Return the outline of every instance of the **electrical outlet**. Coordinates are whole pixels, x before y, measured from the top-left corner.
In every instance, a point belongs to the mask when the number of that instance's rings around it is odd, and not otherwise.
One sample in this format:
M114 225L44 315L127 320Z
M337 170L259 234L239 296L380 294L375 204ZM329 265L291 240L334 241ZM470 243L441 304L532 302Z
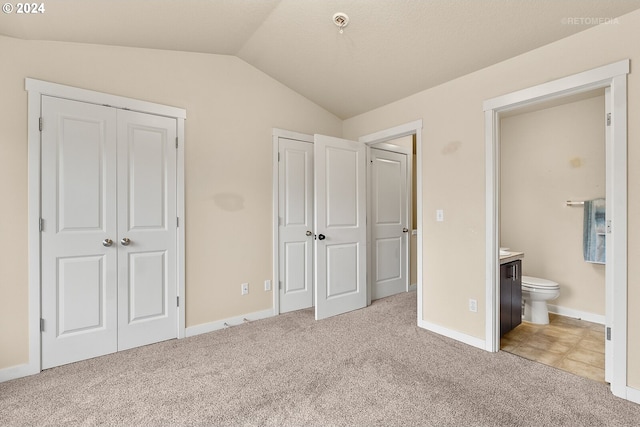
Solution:
M444 213L442 209L438 209L437 211L436 209L436 221L441 222L445 221L444 220Z
M248 283L244 283L242 284L241 285L241 295L247 295L249 292L249 285Z
M271 280L265 280L264 285L265 292L266 291L270 291L271 289Z
M477 312L477 300L473 299L469 299L469 310L472 312Z

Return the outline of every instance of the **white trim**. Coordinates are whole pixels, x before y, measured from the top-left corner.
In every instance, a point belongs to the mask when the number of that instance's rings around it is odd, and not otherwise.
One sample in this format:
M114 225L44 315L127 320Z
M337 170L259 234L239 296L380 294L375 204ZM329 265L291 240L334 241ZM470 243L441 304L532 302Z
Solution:
M363 136L358 139L359 142L362 142L368 145L400 138L404 136L412 135L417 133L417 131L422 129L423 123L422 119L418 119L418 120L394 127Z
M41 152L39 124L39 119L41 112L41 94L31 90L28 94L28 221L28 308L29 357L27 363L28 369L24 371L25 375L35 374L41 371L41 339L40 324L41 308L40 289L41 267L40 259L41 247L39 226L41 213L40 204L40 194L41 172L40 164Z
M416 203L417 207L417 224L414 224L417 230L417 283L423 284L423 270L422 225L423 212L422 193L422 131L423 121L420 119L408 123L380 131L360 137L358 140L368 145L380 142L384 142L406 136L415 134L416 142L416 175L417 187L416 191L417 197ZM423 321L422 292L422 286L417 286L417 324L420 326Z
M32 375L36 374L40 371L34 371L30 363L26 363L28 364L23 364L0 369L0 383L3 382Z
M211 332L229 327L237 326L241 325L247 321L254 321L275 316L272 309L270 309L260 311L233 317L212 322L210 322L186 328L186 337L190 337Z
M272 132L272 136L296 140L300 141L313 143L313 135L306 134L287 130L277 128L273 128Z
M498 320L499 312L498 278L499 213L497 208L499 199L498 185L499 181L499 139L497 121L499 113L547 100L600 88L611 87L611 147L607 151L607 219L612 221L612 232L608 235L607 252L607 295L613 295L611 307L607 302L607 320L611 315L613 357L611 378L611 391L616 396L626 398L627 392L627 233L627 77L630 67L630 59L618 62L487 100L483 105L485 112L486 206L486 293L487 303L486 326L486 350L498 352L499 342Z
M177 189L176 208L179 221L179 226L177 229L177 283L178 287L177 292L180 299L178 310L179 319L178 338L185 338L186 318L186 262L185 255L186 251L185 240L186 221L185 206L185 118L177 118L177 135L178 139L177 160Z
M497 114L493 110L485 112L485 129L486 151L485 155L486 171L487 178L485 182L485 215L486 219L485 238L486 243L485 260L487 268L485 269L486 277L485 287L486 301L485 324L485 335L486 351L499 352L499 341L495 337L500 337L498 314L497 308L500 304L500 296L497 287L493 285L498 282L500 275L499 270L495 266L498 261L499 241L499 217L498 196L499 192L498 185L500 179L499 174L499 147L497 143L499 128L496 124Z
M632 388L633 387L628 387L626 388L626 392L627 400L628 400L637 404L640 404L640 389Z
M41 97L45 95L101 105L108 105L118 108L126 108L130 110L174 118L177 120L177 134L179 143L177 161L177 214L180 218L180 225L177 238L178 291L181 301L179 309L177 338L182 338L185 334L185 236L184 181L184 123L186 116L186 110L177 108L58 84L27 78L25 78L25 88L28 92L28 266L29 284L28 288L29 358L28 363L17 368L7 368L22 376L39 373L41 369L41 356L40 327L41 305L40 280L41 276L39 219L41 214L41 194L40 159L41 155L39 123L41 112Z
M496 110L503 111L515 109L523 106L564 96L607 86L612 77L629 74L630 68L630 60L626 59L617 62L548 82L500 96L484 101L483 106L484 111Z
M450 329L422 320L418 320L418 326L422 328L438 334L469 345L484 350L486 345L484 340Z
M279 144L279 138L291 139L299 141L313 143L313 135L304 134L277 128L272 128L272 171L272 220L273 262L272 269L273 279L272 283L273 301L272 311L274 315L278 315L280 307L280 297L279 256L279 164L278 160Z
M549 312L564 316L587 321L604 325L606 324L605 315L601 315L583 311L573 309L555 305L547 304L548 310Z
M186 110L181 108L173 107L140 100L94 91L29 78L25 78L25 89L30 92L33 91L42 94L72 100L80 100L83 102L109 106L117 108L164 116L179 119L186 119Z

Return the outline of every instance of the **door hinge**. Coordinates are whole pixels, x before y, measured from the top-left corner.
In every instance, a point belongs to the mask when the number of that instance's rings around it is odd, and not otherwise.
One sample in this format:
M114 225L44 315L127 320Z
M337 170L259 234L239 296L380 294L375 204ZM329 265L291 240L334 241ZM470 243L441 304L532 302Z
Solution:
M178 228L179 226L179 217L177 217L177 224L176 222Z
M606 233L609 234L611 233L612 228L612 224L611 220L607 220L606 223Z
M280 162L280 152L278 152L277 155L277 161Z
M611 341L611 327L607 327L606 330L606 339L607 341Z
M43 218L39 218L39 230L40 232L44 231L44 222Z
M42 317L40 320L40 328L41 332L44 332L45 330L45 321Z
M606 120L606 125L609 126L611 125L611 113L607 113Z
M43 129L43 121L42 117L39 117L39 131L42 131Z
M178 137L176 137L175 144L177 150L178 147Z
M178 295L177 298L177 307L180 307L180 302L179 304L180 300Z
M279 289L282 290L283 286L282 285L282 281L279 281Z

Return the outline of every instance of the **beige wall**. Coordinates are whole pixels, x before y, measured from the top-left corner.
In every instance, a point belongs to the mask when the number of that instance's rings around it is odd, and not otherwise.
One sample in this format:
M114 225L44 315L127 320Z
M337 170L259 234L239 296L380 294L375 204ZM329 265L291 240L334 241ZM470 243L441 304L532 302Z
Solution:
M422 150L423 190L423 235L427 236L423 242L423 319L427 321L484 340L485 323L485 154L483 100L627 58L631 59L633 68L640 58L640 10L620 18L616 24L598 26L565 39L414 95L389 105L344 121L344 137L354 138L418 119L423 119ZM630 307L628 325L628 384L640 389L640 310L634 309L640 307L640 264L632 261L640 258L640 121L632 119L640 114L640 74L632 72L628 78L629 123L628 127L629 201L629 240L628 295ZM478 299L478 313L468 311L468 298ZM435 209L444 209L444 222L435 222Z
M27 326L27 94L24 89L24 78L28 77L185 108L187 112L186 131L186 287L187 327L272 308L272 293L264 291L263 280L272 278L272 154L271 131L276 127L307 133L322 133L340 137L342 123L339 119L235 57L51 42L23 41L0 36L0 54L2 61L0 76L0 114L3 120L0 135L0 237L0 294L4 303L0 313L0 369L27 362L28 341ZM241 296L240 286L244 282L250 282L250 295Z
M584 262L582 249L583 219L583 207L566 207L566 200L589 200L605 196L605 123L604 96L596 97L501 119L500 140L500 198L501 202L500 221L500 246L524 252L523 274L557 281L561 287L560 297L549 304L605 316L605 265Z

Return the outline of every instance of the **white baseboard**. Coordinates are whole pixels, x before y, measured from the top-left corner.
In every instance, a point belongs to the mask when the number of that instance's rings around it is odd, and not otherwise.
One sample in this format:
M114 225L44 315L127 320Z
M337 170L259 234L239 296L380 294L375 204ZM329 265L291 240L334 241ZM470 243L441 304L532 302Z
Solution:
M185 336L189 337L218 330L222 329L226 327L239 325L245 322L245 319L252 321L275 316L274 315L273 309L269 309L258 312L251 313L207 323L193 326L186 328Z
M569 317L580 319L587 321L604 325L605 323L605 316L601 315L563 307L550 304L547 304L549 312Z
M626 400L628 400L637 404L640 404L640 390L630 387L627 386L627 393Z
M23 364L0 369L0 382L3 382L32 375L39 373L39 370L30 364L26 363L27 364Z
M486 350L485 344L485 340L481 339L453 330L428 322L422 320L418 320L418 326L433 332L464 343L481 349Z

